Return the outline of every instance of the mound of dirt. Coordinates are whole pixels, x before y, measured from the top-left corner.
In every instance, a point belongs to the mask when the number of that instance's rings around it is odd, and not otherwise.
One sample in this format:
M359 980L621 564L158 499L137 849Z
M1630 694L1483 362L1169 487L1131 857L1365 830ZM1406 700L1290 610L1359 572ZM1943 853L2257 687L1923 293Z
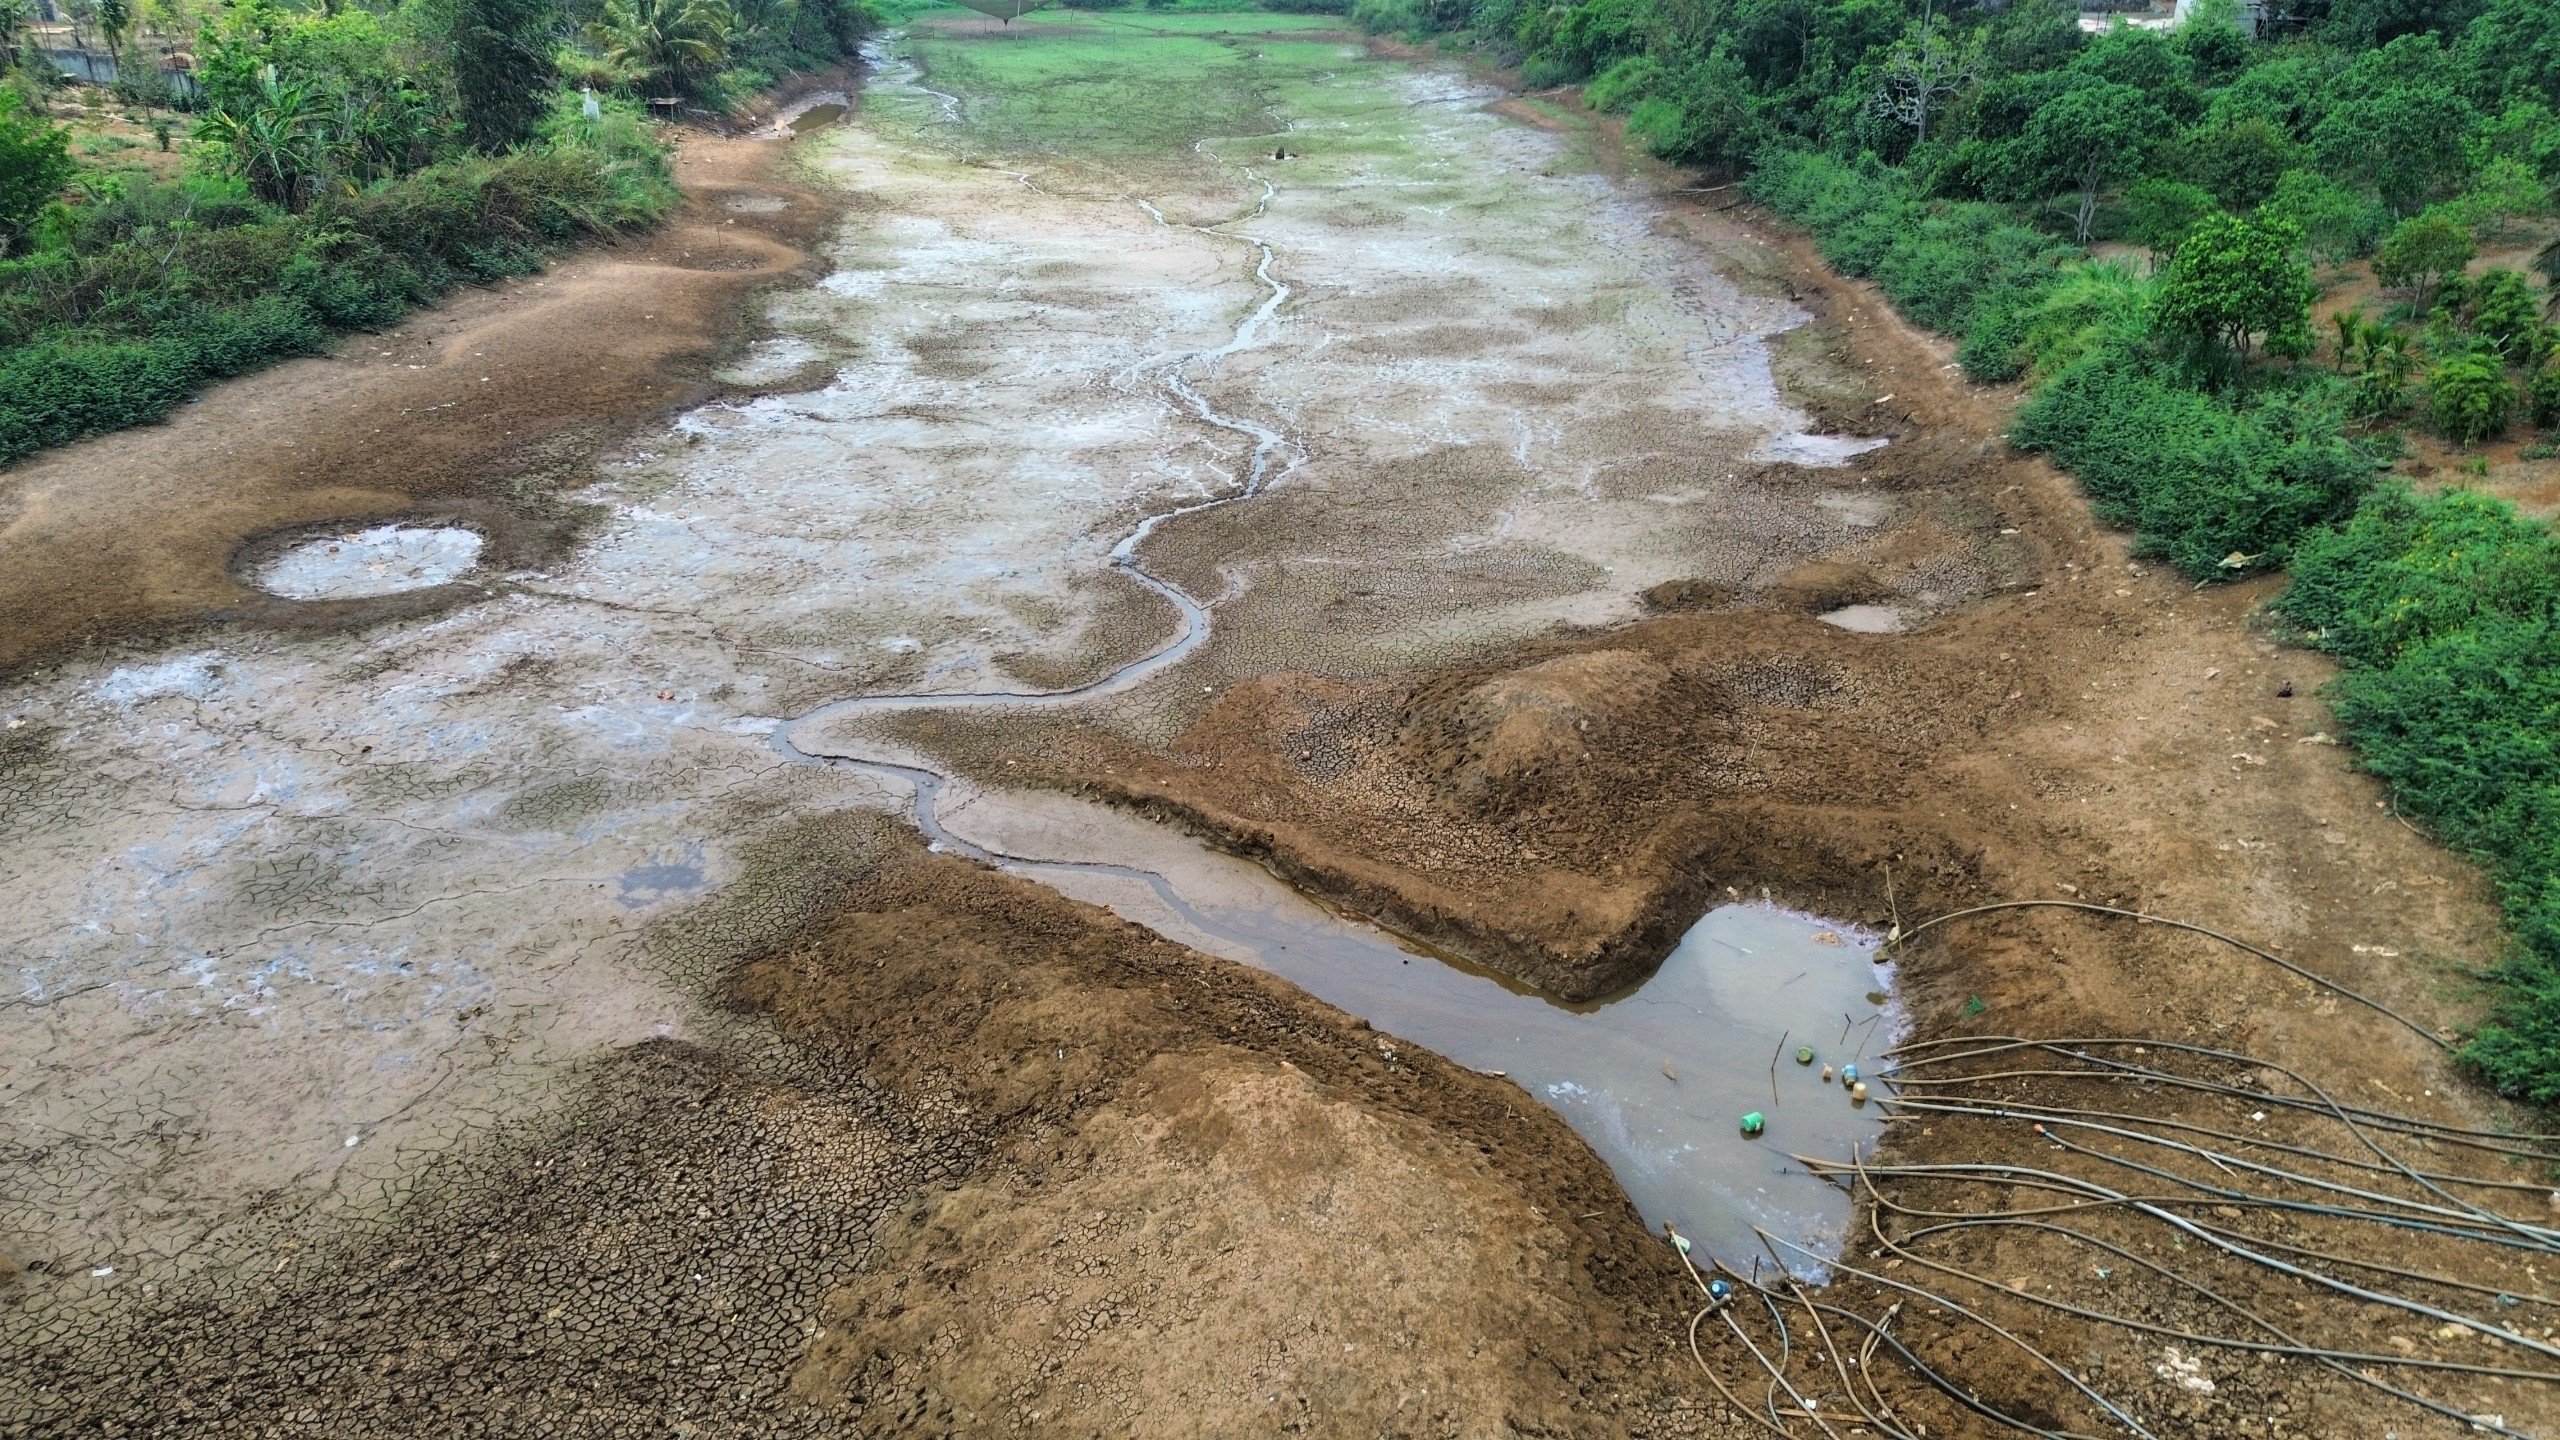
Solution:
M1648 609L1659 612L1714 609L1730 602L1736 593L1732 587L1712 580L1694 578L1665 582L1647 589L1640 598Z
M1838 562L1813 562L1793 568L1780 576L1765 592L1769 599L1782 606L1810 613L1819 613L1853 605L1873 603L1890 597L1894 593L1864 566Z
M1461 802L1480 807L1496 803L1562 766L1588 759L1596 727L1604 737L1614 717L1645 706L1671 676L1653 657L1632 650L1605 650L1561 657L1490 679L1461 694L1443 717L1417 717L1429 765L1450 783Z

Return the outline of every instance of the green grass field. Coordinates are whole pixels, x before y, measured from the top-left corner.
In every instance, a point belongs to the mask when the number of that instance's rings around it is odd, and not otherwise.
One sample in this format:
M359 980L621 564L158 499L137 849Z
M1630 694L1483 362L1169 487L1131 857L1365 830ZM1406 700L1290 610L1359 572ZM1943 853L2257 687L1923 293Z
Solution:
M1008 26L992 26L966 11L939 10L912 21L905 44L932 88L961 96L967 105L969 143L1017 154L1075 157L1106 162L1181 156L1201 141L1266 136L1327 110L1324 79L1378 67L1357 44L1343 39L1340 17L1227 11L1037 12ZM1355 84L1336 88L1362 94L1375 87Z

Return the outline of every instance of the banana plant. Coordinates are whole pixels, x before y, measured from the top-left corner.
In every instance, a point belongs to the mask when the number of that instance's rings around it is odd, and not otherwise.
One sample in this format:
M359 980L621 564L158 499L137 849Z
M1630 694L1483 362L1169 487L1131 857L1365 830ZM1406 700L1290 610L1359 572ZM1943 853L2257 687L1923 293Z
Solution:
M243 180L258 199L296 213L307 207L330 160L331 140L308 87L280 82L271 64L263 69L246 106L217 105L197 127L196 137L216 147L225 169Z

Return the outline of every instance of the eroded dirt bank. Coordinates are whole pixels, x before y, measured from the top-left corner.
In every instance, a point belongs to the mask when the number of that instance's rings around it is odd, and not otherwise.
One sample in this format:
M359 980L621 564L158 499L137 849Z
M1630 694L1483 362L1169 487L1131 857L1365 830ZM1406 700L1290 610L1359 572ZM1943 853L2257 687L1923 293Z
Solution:
M1876 921L2016 894L2124 899L2242 931L2443 1025L2466 1015L2457 970L2495 942L2477 881L2388 818L2318 733L2317 671L2250 630L2250 594L2176 589L2091 532L2067 482L1999 447L2002 399L1954 384L1934 349L1783 241L1605 179L1607 137L1447 75L1375 66L1352 44L1257 17L1217 46L1293 70L1247 98L1288 118L1287 162L1258 138L1141 153L1058 139L985 97L912 90L807 152L807 186L854 196L816 285L780 292L737 375L774 393L637 432L578 497L604 511L575 556L509 574L486 601L344 634L232 625L92 662L10 696L6 810L22 979L0 1022L10 1116L0 1336L29 1358L0 1377L0 1434L1746 1433L1688 1364L1684 1281L1581 1141L1517 1087L1416 1052L1269 979L919 845L899 785L784 759L767 735L848 694L1077 685L1163 644L1169 608L1107 563L1136 517L1225 493L1251 442L1184 407L1164 376L1289 441L1286 479L1261 499L1165 523L1148 563L1215 607L1216 627L1175 669L1087 711L913 714L823 738L965 771L993 804L1022 781L1183 819L1336 900L1566 991L1597 991L1639 970L1708 899L1757 891ZM2351 1054L2375 1101L2486 1116L2423 1042L2257 963L2181 939L2035 916L1934 935L1907 970L1925 1029L2206 1038L2332 1072ZM2224 1367L2212 1399L2116 1332L2078 1332L2022 1301L2001 1316L2139 1399L2157 1434L2370 1433L2353 1393L2279 1367ZM1905 1332L1953 1374L2023 1412L2060 1419L2072 1397L1915 1304ZM2013 1130L1911 1121L1895 1156L2054 1161ZM1204 363L1265 294L1235 223L1261 192L1254 222L1292 298L1257 346ZM1989 1273L2104 1287L2009 1236L1967 1257ZM1813 617L1848 605L1893 606L1910 634L1855 634ZM1984 1430L1943 1398L1899 1394L1932 1437ZM2487 1381L2465 1401L2525 1417L2532 1399ZM2222 1097L2174 1113L2242 1124Z
M785 148L774 140L686 132L674 165L687 199L668 225L615 246L581 253L537 275L458 293L381 334L348 336L330 353L227 382L153 426L52 450L0 473L0 675L73 646L178 631L212 621L317 628L432 611L460 598L451 589L328 607L285 603L240 582L233 563L244 543L288 528L395 516L465 520L491 537L493 563L526 567L560 554L585 518L560 497L635 420L697 403L716 388L709 363L739 335L743 297L809 264L808 245L828 233L838 202L774 174Z

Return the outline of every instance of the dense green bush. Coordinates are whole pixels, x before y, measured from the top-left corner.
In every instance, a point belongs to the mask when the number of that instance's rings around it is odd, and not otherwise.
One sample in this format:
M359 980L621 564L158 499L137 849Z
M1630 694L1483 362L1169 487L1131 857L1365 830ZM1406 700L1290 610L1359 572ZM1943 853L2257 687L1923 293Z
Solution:
M2105 519L2136 529L2138 546L2200 579L2281 566L2304 531L2347 514L2374 474L2372 459L2342 437L2339 402L2322 387L2272 388L2233 405L2194 389L2175 365L2121 345L2084 355L2040 387L2021 411L2013 437L2023 447L2045 451L2075 473Z
M2539 428L2549 429L2560 425L2560 359L2547 360L2531 377L2528 388L2529 412L2532 424Z
M2274 608L2308 632L2319 647L2364 667L2390 666L2413 647L2480 623L2487 617L2526 618L2546 613L2560 591L2560 545L2547 528L2523 519L2505 502L2461 490L2420 496L2402 484L2379 485L2347 524L2307 537L2294 554L2292 582Z
M0 352L0 463L41 447L155 419L209 379L240 373L288 356L316 351L328 335L322 320L301 297L277 294L236 306L204 311L140 339L53 337Z
M2073 250L2038 231L2016 224L2001 208L1987 204L1934 202L1914 197L1901 177L1878 166L1861 166L1809 151L1765 153L1749 184L1752 195L1811 230L1826 260L1846 273L1872 277L1904 311L1928 326L1964 339L1960 360L1975 378L2010 379L2022 372L2016 346Z
M554 116L543 144L496 158L468 155L371 189L323 201L303 216L279 215L181 235L163 254L114 243L93 254L66 252L0 267L0 331L20 339L0 352L0 464L45 446L153 419L207 382L320 348L331 331L384 325L454 285L532 271L556 245L653 221L673 202L663 156L636 120L608 115L601 123ZM161 214L166 201L135 198L132 213Z
M2446 840L2481 857L2497 877L2519 942L2504 971L2501 1003L2464 1053L2501 1091L2545 1105L2560 1104L2560 544L2545 525L2521 518L2504 502L2460 491L2421 496L2395 484L2381 488L2345 526L2307 539L2296 554L2293 582L2276 608L2349 665L2330 697L2363 765L2387 782L2402 810L2427 820Z
M2485 350L2457 354L2439 363L2427 380L2427 414L2436 431L2459 444L2472 444L2504 433L2516 397L2499 356Z

